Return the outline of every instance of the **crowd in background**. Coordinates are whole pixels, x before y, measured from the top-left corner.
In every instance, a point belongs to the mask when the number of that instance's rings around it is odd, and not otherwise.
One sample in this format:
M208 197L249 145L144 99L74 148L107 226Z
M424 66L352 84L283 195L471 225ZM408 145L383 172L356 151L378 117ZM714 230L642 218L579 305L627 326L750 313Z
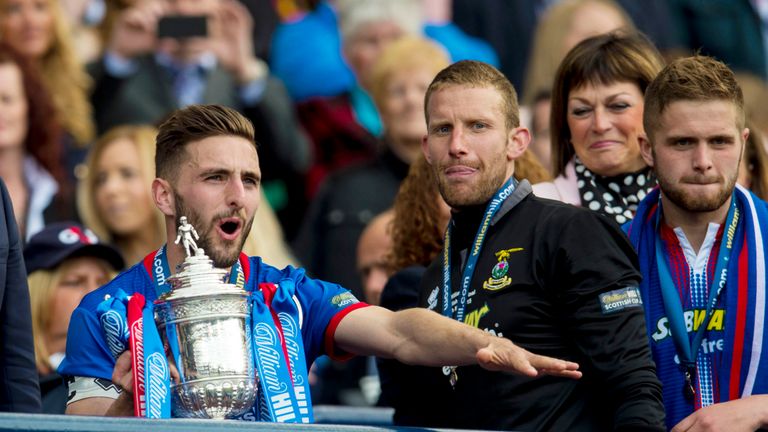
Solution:
M766 2L743 0L704 2L694 0L183 0L0 0L0 176L7 187L26 260L36 364L46 412L63 412L66 393L55 370L63 354L69 315L83 296L165 243L162 218L152 201L155 126L174 109L197 103L218 103L238 109L254 123L262 173L262 198L245 251L275 266L304 266L311 276L341 284L365 301L394 309L416 306L418 279L440 249L450 213L422 156L425 90L437 72L450 63L468 58L497 66L520 92L522 123L530 128L534 142L516 164L515 177L529 179L538 195L590 208L621 224L632 218L639 202L656 183L637 148L615 165L592 155L578 141L601 94L618 85L632 98L626 107L607 106L614 115L602 121L631 137L642 133L642 100L646 87L667 60L697 51L725 61L736 72L744 89L750 135L738 182L764 198L768 195L767 134L768 16ZM400 365L362 358L344 364L318 361L313 371L315 404L391 405L414 394L396 384ZM597 63L623 46L577 44L597 34L637 30L648 36L632 38L634 57L609 67L575 68L572 60L593 52ZM207 16L206 36L188 40L157 37L158 22L168 15ZM576 119L565 112L569 96L585 101Z

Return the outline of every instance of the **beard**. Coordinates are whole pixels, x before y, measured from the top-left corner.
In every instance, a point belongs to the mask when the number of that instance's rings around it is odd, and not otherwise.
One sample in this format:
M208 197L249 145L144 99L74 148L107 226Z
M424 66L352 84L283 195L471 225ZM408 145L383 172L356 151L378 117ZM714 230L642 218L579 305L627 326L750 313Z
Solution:
M721 176L715 177L685 177L680 181L691 183L717 183L721 187L713 194L693 194L686 192L683 188L678 186L678 182L674 182L664 177L661 173L657 172L657 180L661 190L667 198L678 207L688 212L697 213L711 212L720 209L731 196L736 182L737 176L735 175L730 178L725 178Z
M487 203L504 183L507 178L507 168L506 163L502 163L497 160L493 160L492 164L483 166L479 163L462 162L461 164L473 168L478 169L478 177L475 182L455 184L446 178L445 169L456 164L440 165L431 165L438 183L438 188L445 202L452 208L456 210L476 206Z
M178 192L174 191L176 218L186 215L188 223L194 227L200 237L196 242L197 246L203 249L205 253L212 261L216 268L230 268L238 259L253 223L253 218L246 221L244 215L235 210L218 213L206 222L201 215L190 207L186 206L184 200ZM216 233L216 221L230 217L239 217L243 222L240 236L234 240L227 240L219 237Z

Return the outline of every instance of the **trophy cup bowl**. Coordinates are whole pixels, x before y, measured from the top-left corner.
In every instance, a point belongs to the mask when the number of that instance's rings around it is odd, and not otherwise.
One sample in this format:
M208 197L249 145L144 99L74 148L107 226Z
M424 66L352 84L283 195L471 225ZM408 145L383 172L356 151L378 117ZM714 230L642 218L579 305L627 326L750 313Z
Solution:
M170 362L178 370L179 380L171 383L173 417L187 418L234 418L250 410L256 401L258 390L258 379L254 366L251 332L251 306L247 292L233 285L222 282L227 271L214 268L209 258L198 248L196 255L187 257L180 272L168 279L172 289L155 301L155 320Z

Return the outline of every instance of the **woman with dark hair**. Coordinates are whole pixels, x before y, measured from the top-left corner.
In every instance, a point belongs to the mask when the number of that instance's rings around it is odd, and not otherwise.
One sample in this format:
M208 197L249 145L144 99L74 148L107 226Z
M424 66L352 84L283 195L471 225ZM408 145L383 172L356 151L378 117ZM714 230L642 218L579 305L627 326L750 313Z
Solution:
M644 132L643 123L644 91L664 65L661 56L651 42L642 34L617 32L586 39L574 47L566 56L558 68L553 89L550 125L554 181L534 185L534 193L540 197L549 198L584 207L603 214L621 224L631 219L639 203L656 182L651 170L641 157L638 139Z
M73 212L71 193L62 164L61 129L56 121L55 110L50 97L35 70L25 59L4 43L0 43L0 175L7 184L21 231L26 239L44 227L46 220L60 220L71 216Z

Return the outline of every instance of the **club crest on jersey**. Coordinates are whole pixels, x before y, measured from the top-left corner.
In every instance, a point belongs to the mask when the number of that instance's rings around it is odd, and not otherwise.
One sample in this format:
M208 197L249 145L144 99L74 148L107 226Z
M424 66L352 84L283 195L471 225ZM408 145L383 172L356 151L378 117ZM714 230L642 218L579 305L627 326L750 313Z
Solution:
M523 251L523 248L512 248L510 249L502 250L495 253L498 261L491 271L491 277L483 283L483 289L490 291L496 291L504 288L508 286L512 283L512 279L507 274L509 270L509 266L508 259L512 253L516 252Z

